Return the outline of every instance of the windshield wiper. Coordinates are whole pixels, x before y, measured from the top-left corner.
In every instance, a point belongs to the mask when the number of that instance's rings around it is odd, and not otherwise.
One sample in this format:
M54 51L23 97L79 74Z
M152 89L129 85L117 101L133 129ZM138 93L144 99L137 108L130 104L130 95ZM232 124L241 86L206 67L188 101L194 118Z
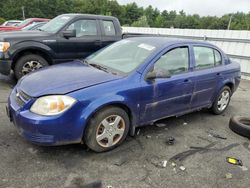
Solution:
M86 59L85 61L86 63L100 70L102 70L106 72L110 72L107 70L107 68L95 63L90 63L86 62Z

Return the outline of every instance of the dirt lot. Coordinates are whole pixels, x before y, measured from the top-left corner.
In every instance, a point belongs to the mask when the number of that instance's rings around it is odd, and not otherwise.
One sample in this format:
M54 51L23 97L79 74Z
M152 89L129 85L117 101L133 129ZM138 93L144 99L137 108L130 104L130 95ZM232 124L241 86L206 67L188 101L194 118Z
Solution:
M14 83L13 78L0 75L0 187L23 187L27 188L32 187L52 188L57 187L83 187L88 183L101 181L104 187L124 188L135 187L135 188L144 187L249 187L250 177L250 161L249 157L250 153L249 140L234 133L228 128L228 124L229 118L233 115L242 115L249 116L250 108L250 81L242 81L240 87L233 97L230 105L225 114L217 116L210 113L206 110L190 114L181 117L166 119L160 122L163 127L158 127L154 125L145 127L140 129L139 135L133 138L129 137L123 145L116 149L110 152L99 154L87 151L85 147L80 145L73 145L54 147L41 147L33 145L27 142L21 137L17 133L5 114L5 108L7 97ZM242 168L226 163L226 156L236 157L242 160L244 167ZM171 136L177 140L173 145L169 145L165 142ZM214 138L210 133L216 133L228 139ZM177 156L177 154L190 150L190 147L207 147L207 149L197 148ZM161 166L164 160L168 161L165 168ZM172 166L171 158L177 164L176 168ZM181 165L185 166L185 170L180 170ZM231 173L228 177L226 179L226 173Z

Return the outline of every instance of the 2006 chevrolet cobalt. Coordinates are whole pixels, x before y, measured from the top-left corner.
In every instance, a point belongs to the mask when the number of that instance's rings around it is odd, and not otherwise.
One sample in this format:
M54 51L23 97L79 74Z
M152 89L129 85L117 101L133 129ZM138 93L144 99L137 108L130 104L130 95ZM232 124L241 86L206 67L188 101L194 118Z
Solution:
M7 112L22 136L33 143L44 145L56 145L85 142L88 147L97 152L107 151L121 144L129 133L133 135L136 127L152 123L160 119L172 116L177 116L204 108L209 108L216 114L221 114L226 110L232 95L238 87L240 80L240 65L233 62L216 46L203 42L180 40L172 40L161 37L140 37L122 40L111 45L87 58L84 62L78 61L57 65L34 72L22 78L10 94L8 103Z

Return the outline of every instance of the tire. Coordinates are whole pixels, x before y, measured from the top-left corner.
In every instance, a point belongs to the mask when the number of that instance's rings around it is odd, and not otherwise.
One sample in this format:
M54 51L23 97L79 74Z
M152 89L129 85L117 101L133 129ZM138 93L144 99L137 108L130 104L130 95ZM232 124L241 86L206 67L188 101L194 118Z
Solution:
M103 152L111 150L120 145L125 139L128 133L129 129L129 125L130 123L128 115L123 109L116 107L107 107L96 113L90 120L86 128L84 135L84 141L88 147L92 150L96 152ZM119 121L119 124L118 122L117 124L115 120ZM120 134L121 132L123 132L123 134Z
M230 120L229 124L229 128L236 133L242 136L250 138L250 118L239 116L233 116Z
M19 79L23 76L38 69L45 67L49 65L47 61L42 57L39 55L31 54L29 55L25 55L21 57L18 59L14 68L15 77L18 79Z
M211 109L214 114L218 115L223 113L227 108L230 102L232 93L230 88L228 86L224 86L220 91L218 96L216 98ZM224 97L225 92L226 93L228 94L228 98L226 101L226 99L224 100L221 98ZM222 104L221 103L220 107L219 104L220 100ZM223 105L223 109L222 106L221 105L224 104ZM223 100L223 104L222 101L222 99Z

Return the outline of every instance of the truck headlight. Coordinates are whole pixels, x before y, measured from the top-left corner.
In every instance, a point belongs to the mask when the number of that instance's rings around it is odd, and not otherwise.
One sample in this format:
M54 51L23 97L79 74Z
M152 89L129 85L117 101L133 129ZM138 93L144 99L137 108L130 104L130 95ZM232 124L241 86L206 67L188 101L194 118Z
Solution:
M10 47L10 43L8 42L0 42L0 52L6 52Z
M71 107L76 101L74 98L68 96L60 95L50 95L52 96L47 96L38 98L32 106L30 110L32 112L40 115L49 116L57 115L62 113Z

